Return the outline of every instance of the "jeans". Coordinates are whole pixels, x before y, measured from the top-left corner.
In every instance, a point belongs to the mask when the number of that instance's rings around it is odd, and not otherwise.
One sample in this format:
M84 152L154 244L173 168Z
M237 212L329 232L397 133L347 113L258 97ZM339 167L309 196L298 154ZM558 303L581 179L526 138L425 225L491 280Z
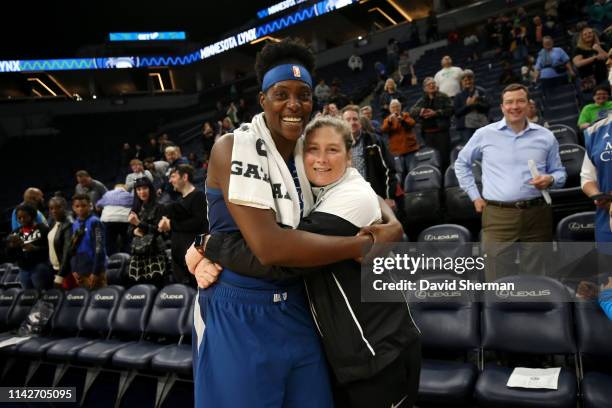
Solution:
M20 282L23 289L30 289L34 288L39 290L50 289L53 285L54 272L46 263L39 263L30 268L20 268L19 275Z

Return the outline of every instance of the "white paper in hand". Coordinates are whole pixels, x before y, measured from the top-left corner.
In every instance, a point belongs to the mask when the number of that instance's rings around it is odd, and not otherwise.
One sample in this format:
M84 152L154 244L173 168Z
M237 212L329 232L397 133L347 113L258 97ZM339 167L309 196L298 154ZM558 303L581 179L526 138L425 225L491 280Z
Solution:
M528 166L530 170L533 179L534 178L535 178L540 175L540 174L534 161L535 160L529 159L528 162ZM545 188L544 190L540 190L542 195L546 202L549 206L552 202L551 197L549 193Z
M547 389L558 390L558 381L561 367L543 369L539 369L520 367L516 367L513 371L507 383L507 387L515 387L535 389Z

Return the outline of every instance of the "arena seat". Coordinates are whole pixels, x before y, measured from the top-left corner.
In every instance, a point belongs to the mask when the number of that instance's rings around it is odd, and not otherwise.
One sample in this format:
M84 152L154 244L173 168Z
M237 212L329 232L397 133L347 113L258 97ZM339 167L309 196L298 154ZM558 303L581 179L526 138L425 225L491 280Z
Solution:
M3 282L8 271L12 269L12 264L10 263L5 263L0 265L0 286L2 286Z
M612 369L610 369L612 361L612 323L604 313L596 301L578 301L574 305L575 318L580 361L582 369L582 396L584 408L604 408L609 407L612 401ZM597 368L590 369L591 364Z
M115 253L108 258L107 266L106 270L107 280L109 285L116 284L121 285L125 285L127 282L127 270L129 266L130 254L124 253Z
M2 286L6 288L21 288L19 276L19 269L16 265L12 265L10 269L5 272L4 279L2 282Z
M161 289L157 295L146 328L147 340L143 340L120 349L112 356L112 366L122 370L117 397L117 404L119 404L128 387L140 370L150 368L152 358L170 343L180 344L180 338L185 335L185 319L191 318L189 313L195 290L182 284L171 284ZM165 339L165 342L155 342L152 338Z
M25 289L19 293L12 309L7 319L7 329L17 329L27 316L32 307L36 302L38 300L39 294L38 290L34 289Z
M453 166L449 166L445 172L444 181L444 188L445 206L446 214L449 220L459 221L480 219L480 214L476 213L473 203L469 196L460 186ZM472 166L472 171L479 191L482 191L482 169L479 162L474 162Z
M14 305L21 290L17 288L10 288L0 292L0 332L8 331L8 320Z
M462 145L458 145L454 146L450 153L450 166L452 167L458 156L460 151L462 150L464 146Z
M549 130L553 133L559 144L559 145L566 144L578 144L578 138L575 130L568 126L561 124L554 124L549 126Z
M192 377L193 369L192 365L193 351L193 347L191 341L191 335L193 328L193 317L195 302L193 302L188 316L185 322L184 334L178 344L169 346L164 348L154 356L151 362L151 368L156 371L166 374L159 378L157 386L156 399L155 407L161 407L168 394L180 375Z
M59 361L54 378L53 386L56 386L61 379L68 368L68 363L74 360L79 350L93 343L96 339L105 337L110 334L111 324L123 291L114 287L105 287L92 292L90 301L83 317L79 330L78 337L71 337L62 339L53 344L46 352L46 360Z
M411 310L416 324L420 331L423 353L425 357L422 361L418 399L417 403L419 407L453 407L470 406L475 383L478 375L478 370L475 364L467 360L470 355L477 357L480 345L479 306L468 292L428 290L409 294ZM446 278L431 278L427 280L443 282ZM454 354L454 359L442 359L450 353ZM435 359L428 358L428 355L434 355ZM463 358L457 359L457 354Z
M111 324L111 334L108 339L95 341L78 351L76 357L77 362L88 366L86 378L81 398L81 405L83 405L89 389L103 368L110 362L113 355L116 351L141 339L146 327L157 290L155 286L148 284L139 284L132 287L123 292L120 302Z
M441 205L440 200L441 196L440 191L442 182L440 170L430 165L424 165L416 168L409 172L405 179L404 186L404 206L406 222L420 222L435 221L439 219L441 211Z
M423 147L414 154L412 160L409 171L423 165L430 165L439 169L441 162L440 152L436 149L431 147Z
M575 355L577 350L573 330L571 305L566 287L558 281L548 277L538 276L510 276L494 281L514 284L514 291L489 291L484 295L482 322L482 347L485 352L493 351L525 356ZM523 408L530 407L547 408L575 408L577 400L577 375L567 367L561 367L557 390L513 388L506 385L512 371L512 367L497 365L492 363L485 366L477 381L475 395L479 407L488 408L508 407Z
M587 212L582 212L570 215L560 220L557 225L556 230L556 240L562 242L595 242L595 211L589 211Z

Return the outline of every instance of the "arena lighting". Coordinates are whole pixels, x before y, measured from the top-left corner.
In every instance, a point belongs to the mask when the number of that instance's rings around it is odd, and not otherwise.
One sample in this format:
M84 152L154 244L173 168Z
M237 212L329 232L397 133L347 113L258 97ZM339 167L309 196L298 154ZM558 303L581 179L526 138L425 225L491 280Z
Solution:
M265 36L260 38L259 38L250 42L251 45L256 44L263 41L268 40L275 42L280 42L281 40L272 36Z
M388 3L400 14L404 17L407 21L412 22L413 19L411 17L408 13L393 0L387 0Z
M378 7L375 7L370 9L367 11L372 12L376 11L378 12L389 21L394 25L397 25L397 22L391 18L391 17Z
M183 56L128 56L108 58L84 58L33 60L0 60L0 72L20 72L43 71L70 70L114 69L171 66L181 66L194 63L222 53L289 27L334 11L358 2L360 0L325 0L293 13L242 32L206 46L198 50Z
M306 2L308 0L286 0L275 4L267 8L258 11L257 14L258 18L263 19L269 16L285 10L290 8L296 5Z
M152 73L148 73L149 77L156 77L159 83L161 90L161 91L165 91L165 89L163 81L160 73L154 72Z
M186 33L183 31L173 31L171 32L139 32L109 33L109 41L161 41L163 40L168 41L186 40Z
M36 82L38 83L53 96L57 96L57 94L49 87L42 81L38 78L28 78L27 80L30 82ZM34 89L32 89L34 93L35 93L39 96L43 96L41 94Z

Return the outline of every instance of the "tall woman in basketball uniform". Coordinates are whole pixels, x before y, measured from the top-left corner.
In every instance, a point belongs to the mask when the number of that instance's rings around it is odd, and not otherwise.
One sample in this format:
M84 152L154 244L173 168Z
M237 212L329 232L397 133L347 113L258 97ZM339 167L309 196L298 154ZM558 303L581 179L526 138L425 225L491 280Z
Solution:
M255 116L252 122L221 138L214 145L211 154L206 185L210 232L240 231L256 257L264 263L304 267L324 265L361 256L362 250L372 244L373 236L333 237L314 234L280 226L297 227L304 205L312 201L309 188L301 189L295 164L302 165L296 145L311 115L313 54L304 44L290 39L266 45L257 56L255 70L262 89L258 98L264 113ZM196 407L232 408L237 407L333 407L326 363L305 296L302 279L274 280L248 277L226 269L215 286L199 291L194 311L194 382ZM402 232L399 223L394 218L392 223L378 230L381 240L388 241L399 240ZM385 215L392 218L387 207Z

